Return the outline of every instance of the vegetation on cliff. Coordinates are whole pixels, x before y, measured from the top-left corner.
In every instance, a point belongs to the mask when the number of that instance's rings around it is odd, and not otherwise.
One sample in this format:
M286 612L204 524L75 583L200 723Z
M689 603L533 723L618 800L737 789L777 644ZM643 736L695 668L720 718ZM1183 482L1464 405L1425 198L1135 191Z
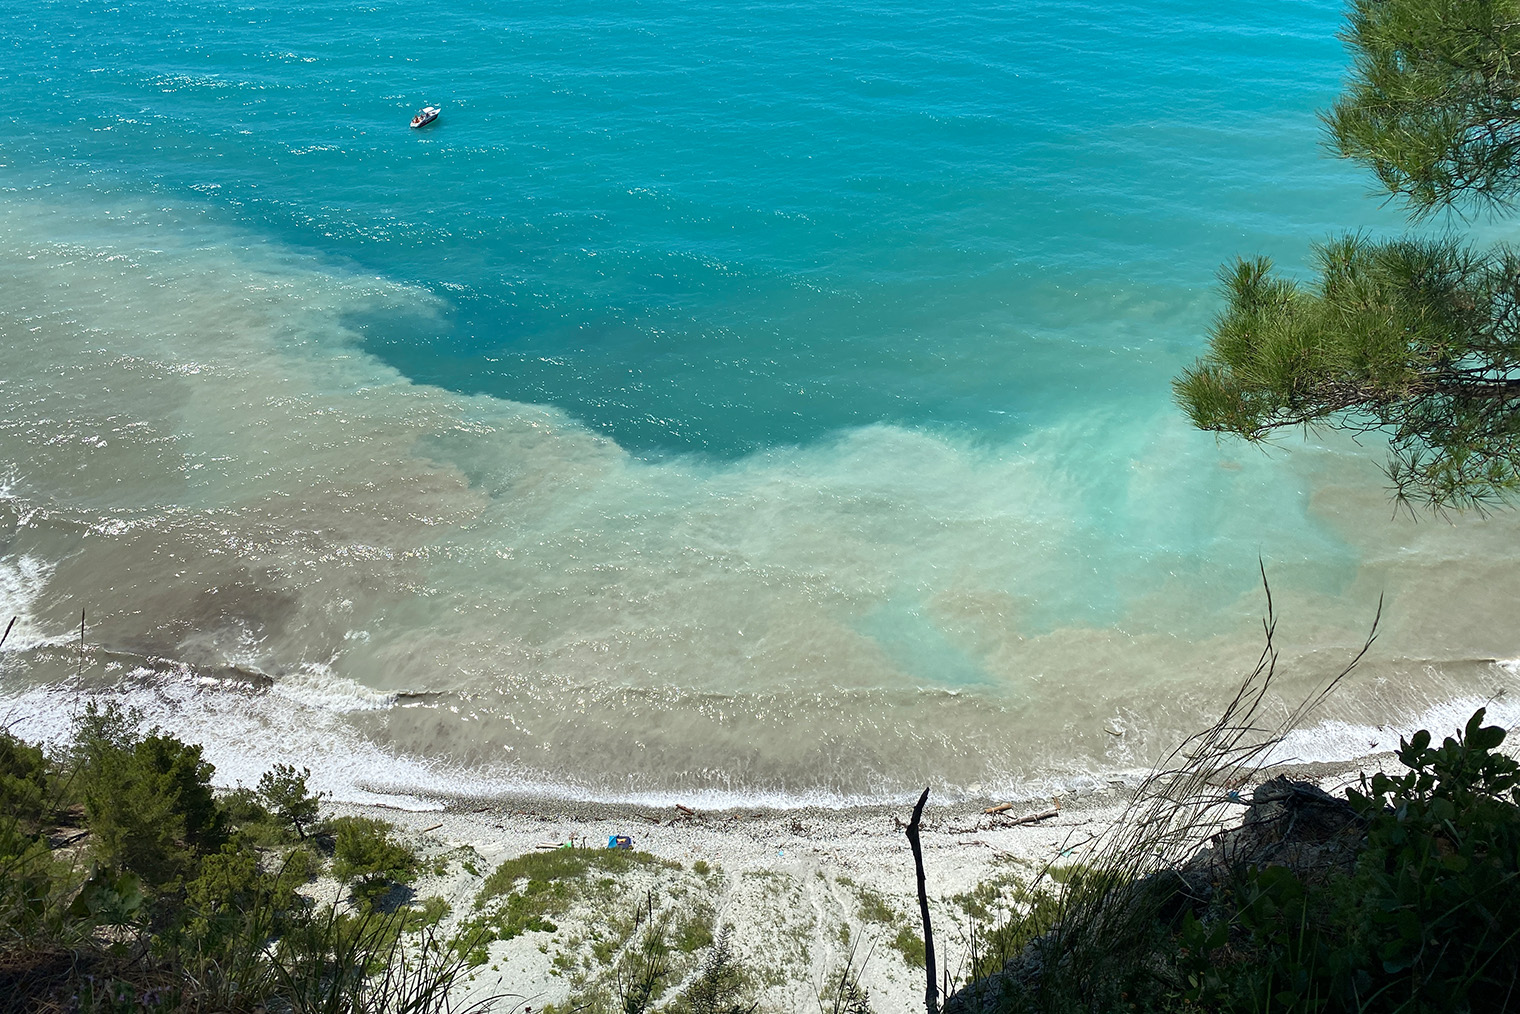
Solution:
M215 795L201 749L156 730L141 734L139 716L91 704L78 724L71 749L55 756L0 729L0 1009L47 1011L173 1011L420 1012L441 1008L463 958L427 935L427 909L386 901L416 870L417 857L380 822L346 817L321 823L303 771L277 767L255 789ZM302 889L325 870L347 896L319 905Z
M1093 865L1066 872L1062 887L991 933L976 978L945 1007L950 1014L1121 1011L1317 1014L1500 1014L1520 1006L1520 763L1498 751L1506 730L1485 724L1481 708L1460 734L1435 747L1423 730L1401 745L1402 774L1373 773L1340 798L1280 777L1256 789L1240 826L1211 836L1209 845L1182 862L1135 877L1136 856L1109 852Z

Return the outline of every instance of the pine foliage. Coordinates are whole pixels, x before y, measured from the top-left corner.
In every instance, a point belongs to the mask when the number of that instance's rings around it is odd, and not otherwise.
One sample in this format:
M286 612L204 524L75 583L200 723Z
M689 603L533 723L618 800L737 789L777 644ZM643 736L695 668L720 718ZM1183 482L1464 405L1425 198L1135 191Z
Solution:
M1212 328L1207 354L1174 381L1174 395L1197 427L1260 442L1282 427L1329 427L1386 434L1391 445L1387 473L1398 502L1437 509L1484 509L1511 501L1520 490L1520 258L1507 248L1482 253L1449 239L1372 240L1349 235L1316 248L1317 281L1306 285L1273 274L1267 259L1240 260L1220 273L1227 306ZM1416 218L1458 204L1503 210L1520 196L1520 0L1352 0L1343 37L1353 55L1352 72L1340 100L1323 116L1333 151L1370 169L1386 192L1401 199Z
M1266 259L1240 260L1220 273L1228 305L1212 326L1207 354L1173 382L1177 399L1197 427L1260 442L1282 427L1327 425L1360 431L1385 430L1390 442L1389 475L1397 498L1442 509L1491 507L1520 490L1520 375L1520 260L1509 250L1483 255L1451 241L1406 239L1378 242L1351 235L1315 248L1319 280L1311 287L1275 275Z
M1520 50L1520 3L1515 0L1352 0L1343 37L1355 56L1348 90L1324 118L1337 152L1371 169L1387 192L1402 197L1412 212L1423 215L1463 199L1480 204L1507 204L1520 194Z

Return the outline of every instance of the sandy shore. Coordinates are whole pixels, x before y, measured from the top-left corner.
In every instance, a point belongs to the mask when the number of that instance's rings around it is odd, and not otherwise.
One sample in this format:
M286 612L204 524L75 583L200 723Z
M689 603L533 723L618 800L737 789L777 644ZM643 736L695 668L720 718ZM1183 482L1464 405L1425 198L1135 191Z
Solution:
M448 872L427 874L415 886L417 899L442 896L453 910L443 929L453 931L469 916L484 878L503 861L570 841L605 850L609 836L630 835L636 849L666 862L619 878L612 890L578 903L553 932L533 931L489 947L489 958L462 991L464 998L505 990L534 1008L564 1004L576 989L595 988L596 976L584 967L596 930L610 928L612 936L652 890L657 915L664 904L709 907L715 932L731 926L731 948L753 976L764 1011L818 1011L817 994L850 961L878 1014L922 1010L924 975L894 943L905 926L916 935L919 925L912 856L903 830L912 806L789 810L742 809L711 812L538 799L506 801L452 800L444 811L412 812L337 803L333 813L360 813L389 820L432 862L446 860ZM981 812L990 802L926 808L922 839L941 965L956 970L965 963L968 911L954 899L986 883L1030 880L1045 863L1072 859L1123 810L1124 799L1109 795L1062 801L1059 816L1023 826ZM1054 808L1052 799L1020 801L1006 814L1015 818ZM697 960L683 971L695 975Z
M632 939L635 910L652 903L656 915L682 919L698 911L714 933L729 927L732 950L752 975L764 1011L817 1012L818 994L848 964L853 964L877 1014L903 1014L922 1009L924 980L908 946L920 929L912 857L903 829L912 803L851 809L686 811L682 809L522 798L449 801L443 811L412 812L335 803L331 811L379 816L395 824L435 868L415 884L417 900L441 896L452 908L441 928L451 933L477 912L473 904L485 878L503 861L568 843L605 850L609 836L630 835L636 850L659 860L601 882L553 922L554 930L529 931L489 946L487 959L461 988L463 998L507 991L535 1010L596 988L613 989L603 958ZM1015 884L1028 884L1046 866L1078 862L1123 812L1130 795L1120 788L1061 800L1058 816L1020 825L1012 820L1055 808L1052 799L1016 800L1004 814L987 816L988 800L927 807L922 837L940 967L963 976L968 954L968 929L979 904L996 910ZM1316 765L1289 771L1334 789L1363 763ZM704 948L677 956L670 995L698 972Z

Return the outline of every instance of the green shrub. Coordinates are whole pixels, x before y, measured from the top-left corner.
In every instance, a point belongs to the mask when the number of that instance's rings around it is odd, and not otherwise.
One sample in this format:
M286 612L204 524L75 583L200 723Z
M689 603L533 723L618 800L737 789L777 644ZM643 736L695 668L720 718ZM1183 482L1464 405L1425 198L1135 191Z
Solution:
M901 917L897 911L885 897L878 892L857 884L846 879L840 881L852 888L857 896L857 915L863 923L890 925L900 921Z
M103 707L92 699L86 705L85 711L76 724L74 744L71 755L77 765L86 768L90 767L95 759L107 751L124 751L130 749L141 738L138 731L144 720L142 710L134 708L129 710L109 702Z
M1369 821L1366 850L1361 855L1352 894L1353 934L1362 942L1357 957L1387 988L1382 1005L1391 1010L1404 1004L1454 1010L1466 1007L1497 1010L1501 995L1520 1001L1516 980L1520 965L1520 764L1497 751L1507 736L1504 728L1482 725L1486 709L1477 710L1462 733L1435 748L1424 730L1400 746L1399 759L1411 770L1394 778L1379 772L1348 796Z
M287 863L276 873L263 870L260 855L254 848L234 842L202 860L196 877L185 885L182 911L185 917L187 938L204 950L215 951L222 949L237 936L255 932L273 936L288 926L290 914L306 905L294 890L304 879L304 868L292 874Z
M479 928L490 937L484 943L494 940L510 940L525 932L554 932L559 928L552 920L569 910L579 893L574 885L563 880L533 879L506 894L504 900L487 915L474 920L472 925Z
M67 901L62 895L65 871L53 857L53 852L42 837L23 828L18 821L0 818L0 950L15 938L24 939L58 935L60 913Z
M279 764L261 776L258 786L259 795L278 820L294 829L303 841L307 835L305 829L317 820L319 808L319 796L310 793L306 787L311 770L304 768L298 771L291 765Z
M324 864L323 858L309 846L297 846L287 851L280 871L281 878L294 887L309 882L320 873Z
M55 880L62 872L44 836L48 826L58 818L59 784L54 770L41 749L24 742L5 730L0 730L0 928L7 935L37 933L54 920L59 908Z
M1001 968L1013 945L1035 944L1018 958L1023 971L1040 970L1033 979L974 980L970 988L1000 1011L1037 1012L1108 1008L1184 1012L1281 1012L1289 1014L1498 1014L1516 1009L1520 994L1520 763L1498 751L1507 736L1502 728L1483 725L1485 710L1477 711L1460 734L1432 747L1430 733L1421 731L1399 746L1403 774L1374 774L1346 795L1366 829L1351 867L1329 862L1237 867L1202 892L1197 882L1166 870L1138 881L1099 868L1069 869L1060 904L1033 898L1025 917L985 936L987 954L974 963L980 979ZM1086 937L1030 932L1074 913L1080 917ZM1089 954L1126 956L1121 964L1077 964L1070 957L1078 945ZM1093 968L1111 979L1092 983Z
M0 730L0 820L9 819L21 822L31 831L39 830L42 824L53 816L56 810L57 792L52 770L41 749L25 743L6 730Z
M675 866L646 853L624 850L562 848L506 859L485 879L473 905L480 914L470 921L469 928L474 935L472 958L484 959L484 947L495 940L510 940L526 931L553 932L559 928L553 920L565 914L588 888L587 882L593 873L617 875L639 866L658 865Z
M141 739L135 733L136 719L113 705L98 710L92 702L81 723L74 754L93 851L98 863L136 873L151 887L161 887L193 874L201 854L218 849L225 839L225 821L209 784L214 768L202 759L202 749L156 731Z
M502 862L486 879L479 892L475 904L478 909L492 898L511 892L521 881L549 883L563 881L582 881L592 871L617 875L639 866L663 863L655 857L646 853L619 849L581 848L557 848L549 851L530 853Z
M261 828L277 831L280 844L289 842L257 794L241 789L215 799L200 749L157 732L140 736L141 716L115 707L88 706L63 773L37 749L0 732L0 980L27 984L21 994L0 996L0 1008L181 1014L191 1011L426 1012L448 1009L446 996L463 960L433 934L448 905L432 898L417 911L347 915L330 906L317 912L297 890L321 864L308 846L261 849ZM351 817L334 825L346 876L406 879L416 856L392 840L384 823ZM48 841L64 786L82 802L94 860L86 874L75 859L58 860ZM465 1010L486 1010L489 998Z
M275 816L265 807L261 798L255 790L240 786L221 795L219 801L225 820L229 828L242 830L250 826L271 823Z
M713 933L715 914L711 906L699 901L690 905L683 911L672 936L675 948L685 954L691 954L716 945Z
M759 1004L751 998L752 989L751 978L734 958L730 944L730 928L726 927L712 940L711 947L697 976L663 1011L667 1014L753 1014Z
M328 825L334 836L334 854L333 873L339 880L351 885L355 896L366 903L373 902L395 884L408 884L415 878L418 866L418 857L415 851L392 837L392 826L382 820L357 816L346 816L333 819Z
M926 949L922 936L912 928L905 926L901 926L891 942L891 946L900 953L907 965L911 968L924 968L926 960Z
M67 911L68 915L91 926L130 926L139 919L146 907L141 881L134 873L117 871L107 867L95 869L89 878L82 884Z
M415 932L436 926L452 912L452 906L446 899L439 896L431 896L423 900L420 906L414 906L408 910L404 928L409 932Z

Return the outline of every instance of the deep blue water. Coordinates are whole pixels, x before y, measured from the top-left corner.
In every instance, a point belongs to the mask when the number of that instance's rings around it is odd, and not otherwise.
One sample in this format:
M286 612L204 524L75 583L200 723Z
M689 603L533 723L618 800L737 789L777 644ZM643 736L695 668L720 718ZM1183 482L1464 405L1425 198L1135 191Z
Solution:
M1313 113L1333 96L1344 66L1333 3L767 3L154 3L5 5L9 50L0 85L11 98L8 150L17 176L154 192L208 204L262 235L432 290L446 302L444 317L358 316L368 349L422 382L560 407L638 453L697 451L728 457L879 421L1001 437L1096 401L1165 399L1167 378L1198 345L1214 269L1236 253L1268 252L1295 264L1309 242L1338 229L1387 222L1352 169L1322 156ZM405 128L412 110L431 101L445 111L425 132Z

